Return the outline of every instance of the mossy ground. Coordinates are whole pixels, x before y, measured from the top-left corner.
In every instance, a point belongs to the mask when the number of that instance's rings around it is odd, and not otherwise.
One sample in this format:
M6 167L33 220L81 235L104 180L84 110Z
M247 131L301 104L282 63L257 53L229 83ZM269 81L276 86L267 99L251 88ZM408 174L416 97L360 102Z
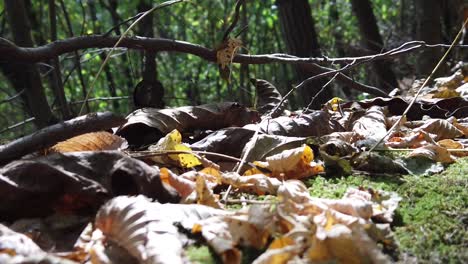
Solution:
M318 177L308 180L307 184L310 188L311 195L319 197L338 198L342 196L347 188L360 186L397 192L402 198L397 211L394 229L395 238L400 246L400 251L403 257L416 257L419 263L429 262L434 263L468 263L468 158L464 158L451 165L442 173L429 176L420 176L410 175L399 177L378 177L354 175L340 178L332 178Z
M367 187L397 192L402 198L397 211L393 227L395 238L399 245L400 255L403 259L415 259L420 263L468 263L468 158L461 158L451 165L443 173L427 176L421 176L409 175L400 177L396 176L375 177L371 176L355 175L344 177L323 177L319 176L305 181L312 196L327 198L341 198L348 187ZM203 258L209 257L209 251L204 248L200 257L200 250L192 249L188 254L190 259L199 261ZM202 260L200 263L209 263Z

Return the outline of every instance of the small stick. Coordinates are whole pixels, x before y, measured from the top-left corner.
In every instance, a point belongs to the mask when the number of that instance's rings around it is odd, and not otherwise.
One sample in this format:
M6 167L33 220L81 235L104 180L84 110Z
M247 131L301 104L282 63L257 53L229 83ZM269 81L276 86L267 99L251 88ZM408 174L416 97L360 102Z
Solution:
M119 126L125 123L126 119L109 112L104 112L102 113L94 113L82 116L66 121L44 128L31 134L15 140L7 144L0 146L0 165L6 163L30 153L53 146L54 144L72 137L86 133L104 130Z

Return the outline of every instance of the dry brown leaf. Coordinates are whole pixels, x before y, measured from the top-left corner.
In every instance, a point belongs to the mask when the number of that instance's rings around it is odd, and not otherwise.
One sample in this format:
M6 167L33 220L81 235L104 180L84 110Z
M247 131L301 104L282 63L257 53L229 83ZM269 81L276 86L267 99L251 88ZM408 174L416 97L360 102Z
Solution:
M229 38L217 49L216 54L218 64L220 64L221 68L221 69L225 69L226 67L232 63L232 60L237 51L241 46L242 48L242 42L240 39L234 38Z
M353 131L365 139L358 141L362 144L369 146L374 144L386 135L387 132L385 116L383 112L383 107L373 106L368 109L364 115L353 123L352 130Z
M389 139L385 144L386 146L394 148L416 148L430 144L435 144L435 142L432 136L428 133L424 131L418 131L418 132L410 134L410 135L403 137L399 137L395 136Z
M235 189L236 188L243 192L254 193L258 195L271 194L276 194L277 190L282 183L278 179L269 177L265 175L261 174L256 174L248 176L241 176L234 172L222 173L222 184L232 185Z
M421 130L436 135L435 141L436 140L437 141L443 139L451 139L462 136L463 132L461 131L453 125L448 121L443 119L430 119L422 126L417 129L417 131Z
M330 120L329 114L323 111L313 111L313 112L296 116L281 116L271 119L267 119L258 124L251 124L244 127L254 130L259 126L261 132L272 135L277 135L293 137L298 137L321 136L329 134L335 131L340 131L340 126Z
M190 229L200 220L216 216L229 214L228 212L200 205L164 204L160 204L156 202L152 203L145 197L140 195L135 197L120 196L111 200L101 207L96 216L94 232L102 232L103 235L101 239L115 243L123 248L141 263L183 263L183 252L184 236L180 235L178 229L173 223L179 222L184 228Z
M279 104L283 98L281 94L280 94L275 86L269 82L265 80L259 79L250 79L251 83L255 86L257 94L257 104L256 102L257 109L263 116L274 110ZM275 118L281 115L285 109L287 104L287 100L281 104L275 112L272 112L270 117Z
M455 156L459 157L463 157L468 155L468 152L464 151L465 149L462 143L459 142L451 139L443 139L445 140L438 141L437 144L442 147L447 149L451 149L450 153ZM459 151L454 151L456 150L461 150Z
M226 127L235 126L242 126L259 120L258 113L243 106L235 102L224 102L194 106L187 106L170 109L142 108L133 112L125 118L129 121L118 129L116 133L127 139L129 144L139 146L156 142L163 136L176 129L182 134L197 129L209 129L214 130Z
M241 253L235 246L251 246L258 249L262 248L267 244L270 233L265 228L266 226L263 221L257 222L250 219L252 217L262 217L262 214L258 215L254 215L253 212L259 212L256 210L249 210L247 213L243 212L237 212L235 215L215 217L200 221L194 226L193 233L200 233L210 245L221 257L224 263L240 263Z
M362 227L354 226L350 228L344 225L338 224L325 228L318 226L317 228L316 235L313 240L311 247L307 251L306 258L307 256L308 261L336 261L339 263L390 263L390 260L382 253L377 245L365 232Z
M253 264L265 264L276 263L274 264L286 263L298 255L300 251L299 247L295 245L295 241L289 237L284 236L275 239L270 245L268 249L253 262Z
M51 152L61 153L83 151L94 151L113 150L124 149L128 147L128 144L126 140L120 137L104 131L96 132L88 133L71 138L65 141L60 142L50 148Z
M461 85L464 78L464 77L461 70L456 71L453 75L446 77L437 78L433 81L435 81L435 86L439 88L445 87L447 89L453 90L457 88Z
M253 163L260 167L267 169L272 172L271 176L283 179L298 179L317 174L324 171L323 166L313 161L314 157L312 149L308 146L304 144L303 146L296 148L286 150L280 153L266 158L266 162L257 161ZM250 175L263 173L259 170L255 168L245 172L245 175Z
M179 193L182 199L183 200L184 200L195 190L196 186L195 182L191 180L179 176L173 173L173 172L166 168L161 168L160 171L160 176L162 181L171 186Z
M460 122L456 119L454 119L452 123L453 125L461 131L463 132L463 134L465 137L468 136L468 123L464 122Z
M408 156L409 157L425 157L437 162L448 163L453 163L454 159L450 154L447 149L437 145L433 144L429 145L427 145L413 150Z
M213 193L213 189L208 186L207 181L203 175L198 175L196 181L196 185L197 203L219 209L225 207L219 201L219 197Z

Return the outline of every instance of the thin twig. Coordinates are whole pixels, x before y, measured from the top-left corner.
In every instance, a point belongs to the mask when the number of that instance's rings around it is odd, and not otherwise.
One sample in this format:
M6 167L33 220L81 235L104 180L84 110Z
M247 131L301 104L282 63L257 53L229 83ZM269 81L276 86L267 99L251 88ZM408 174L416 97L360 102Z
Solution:
M226 204L240 204L245 203L250 204L254 204L269 205L276 204L279 202L275 201L269 201L255 200L237 199L227 199L229 200L225 200Z
M238 20L239 20L240 8L243 4L244 4L245 0L238 0L235 7L235 11L234 18L230 25L225 32L222 39L223 42L227 40L229 36L229 35L233 30L237 24Z
M146 158L156 156L161 156L173 154L190 154L205 155L218 157L233 161L240 162L241 162L241 159L231 156L219 153L213 152L202 151L188 150L160 150L156 151L127 151L128 154L133 158ZM253 168L259 168L254 164L249 162L245 163Z
M432 78L435 73L439 68L445 60L447 56L455 45L465 28L468 22L468 17L464 22L461 28L452 42L450 46L439 61L430 74L423 83L420 87L412 100L398 120L387 132L385 136L380 139L369 151L370 152L371 152L380 144L400 125L401 121L405 118L409 111L416 101L422 90L428 83Z
M103 97L91 98L87 100L87 102L100 101L110 101L121 100L125 100L130 98L130 96L117 96L115 97ZM81 104L85 102L84 100L78 100L80 101L75 101L68 103L72 105L77 104Z
M0 131L0 134L2 134L6 132L14 129L24 125L31 122L35 120L35 117L30 117L32 118L29 118L25 120L10 126L9 126L6 128Z
M22 90L18 93L10 97L0 101L0 105L1 104L13 101L14 100L19 97L24 93L25 89Z

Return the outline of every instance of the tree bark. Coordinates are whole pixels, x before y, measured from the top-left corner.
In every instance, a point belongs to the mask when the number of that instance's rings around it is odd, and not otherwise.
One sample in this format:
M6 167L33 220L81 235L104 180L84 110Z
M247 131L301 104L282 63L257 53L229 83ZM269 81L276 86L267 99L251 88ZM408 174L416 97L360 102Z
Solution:
M164 108L164 103L163 99L164 93L164 88L161 82L157 78L157 71L156 52L145 50L143 53L142 76L142 80L135 89L134 94L135 107L149 107ZM139 35L152 38L155 35L153 25L153 14L149 14L139 22ZM137 7L139 13L146 12L152 8L151 4L144 0L140 0L140 1Z
M82 88L82 92L83 98L86 98L87 94L87 90L85 80L83 75L82 70L80 59L80 54L77 50L74 53L74 67L76 67L78 78ZM72 37L74 36L73 28L71 22L68 12L66 8L64 0L60 0L60 3L63 14L68 30L69 36ZM86 110L89 114L90 110L88 102L84 102L85 104Z
M129 65L129 61L127 57L128 56L120 56L122 60L123 63L122 68L123 66L123 71L125 78L126 87L129 95L132 94L132 90L134 86L134 79L131 73L131 71L128 65ZM101 5L105 7L108 11L110 13L113 25L118 25L122 20L117 11L118 4L118 0L109 0L108 5L105 4L104 0L100 0ZM121 35L121 31L119 25L115 29L115 31L116 35L120 36ZM131 102L133 101L129 100L129 106L130 110L133 107Z
M429 44L443 43L442 34L442 29L441 20L442 8L440 0L415 0L417 27L416 39L424 41ZM417 72L421 77L429 75L438 62L442 55L442 49L437 49L435 50L431 50L423 51L420 56L416 65ZM441 69L435 74L439 76L445 70Z
M352 9L357 18L362 39L362 43L365 48L375 53L381 53L383 50L383 43L381 35L380 35L376 19L373 12L371 2L368 0L351 0ZM385 91L390 91L397 87L398 85L396 78L391 68L390 63L383 61L373 62L373 66L377 79L377 85Z
M53 79L52 87L55 97L59 104L63 119L67 120L67 119L71 118L71 113L65 95L60 67L59 60L58 56L52 59L53 68L52 75L52 81ZM51 41L57 41L57 26L56 11L55 0L49 0L49 15L50 31L50 35Z
M39 73L35 65L33 64L18 63L13 61L3 62L0 63L0 68L12 84L17 92L26 91L22 97L25 104L26 112L31 116L35 117L34 123L38 127L44 127L57 121L52 113L46 98ZM17 45L28 47L32 47L33 43L31 35L31 30L28 18L26 14L25 6L23 0L4 0L8 20L13 34L13 39Z
M289 54L304 57L319 57L321 54L312 16L310 6L307 0L277 0L277 4L279 12L279 18L283 35ZM331 97L331 91L327 88L319 94L317 94L322 88L325 83L324 80L317 80L299 91L302 96L304 105L309 104L314 97L316 97L311 107L316 109L329 98ZM295 65L298 81L302 81L320 72L310 71L300 65Z
M97 0L89 0L88 3L90 14L90 16L93 22L93 31L95 32L99 32L100 34L101 29L99 24L95 22L98 21L97 14L97 12L95 2ZM109 67L105 67L104 69L104 73L106 77L106 79L108 83L109 92L112 97L116 97L117 95L116 87L114 79L111 71ZM107 56L107 52L101 52L99 55L100 59L104 62ZM113 101L112 103L114 110L118 110L119 106L119 102L117 101Z

